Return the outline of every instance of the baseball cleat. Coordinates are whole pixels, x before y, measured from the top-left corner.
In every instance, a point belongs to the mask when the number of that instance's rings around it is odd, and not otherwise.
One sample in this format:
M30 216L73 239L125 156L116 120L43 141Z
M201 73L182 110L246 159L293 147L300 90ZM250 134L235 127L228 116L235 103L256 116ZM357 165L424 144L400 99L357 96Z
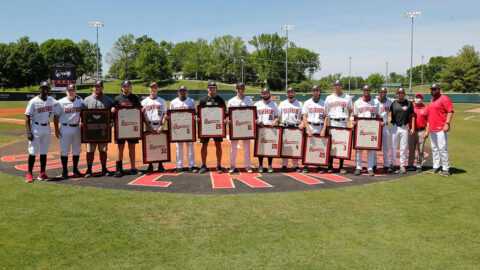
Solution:
M189 168L189 172L196 173L198 172L198 168L194 166L193 166ZM184 170L182 169L181 169L180 172Z
M368 171L368 175L370 176L374 176L374 171L375 170L371 169L369 170Z
M441 175L446 177L450 176L450 175L449 171L443 170L442 170L441 174L440 172Z
M33 176L32 173L28 172L26 178L26 183L30 183L34 182Z
M246 169L247 173L253 173L253 171L251 167L249 167Z
M68 173L69 172L63 172L61 178L61 180L64 180L69 178Z
M273 173L274 171L272 167L273 166L268 166L268 173Z
M294 170L295 172L300 173L302 172L302 169L298 168L300 167L295 167Z
M217 169L217 173L220 174L224 173L223 172L223 170L221 166L219 164L216 169Z
M259 166L258 169L259 174L260 173L264 172L264 170L263 166Z
M440 172L441 168L440 170L440 166L439 168L433 168L427 171L427 173L431 174L435 174L439 172Z
M165 171L164 166L163 168L163 164L159 164L158 169L158 170L160 173L164 173Z
M361 174L361 170L360 169L356 169L354 173L355 176L359 176Z
M287 172L287 166L282 166L281 171L282 172Z
M199 171L199 173L203 174L204 173L208 171L209 170L206 166L202 166Z
M348 172L343 168L340 169L340 174L345 174Z
M147 172L148 173L152 173L153 171L153 165L150 163L148 166L146 173Z
M74 170L72 173L74 177L81 177L84 175L78 170Z
M401 175L402 174L406 174L406 170L405 167L401 167L399 171Z
M119 170L117 170L116 172L115 170L114 176L115 178L119 178L123 176L124 175L123 171Z
M309 171L308 167L304 167L303 172L304 173L308 173Z
M228 172L229 173L234 173L239 171L235 168L235 167L231 167Z
M103 170L102 171L102 175L111 176L113 176L113 172L112 172L107 169Z
M50 180L49 179L49 178L46 174L45 172L40 172L39 177L38 175L37 180L44 181Z
M317 168L317 173L318 173L322 174L326 172L320 167Z
M416 169L416 173L420 173L423 172L422 168L421 167L417 167Z
M92 175L92 171L91 170L87 170L84 176L84 178L90 178Z

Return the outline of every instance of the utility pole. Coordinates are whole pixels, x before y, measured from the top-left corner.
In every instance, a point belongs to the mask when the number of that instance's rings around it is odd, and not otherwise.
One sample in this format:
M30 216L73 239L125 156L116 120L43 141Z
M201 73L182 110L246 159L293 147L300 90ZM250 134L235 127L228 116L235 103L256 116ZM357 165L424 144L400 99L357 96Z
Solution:
M288 31L293 29L294 27L294 25L281 25L281 28L286 31L286 59L285 72L286 70L285 79L285 90L289 89L288 88Z
M351 91L351 61L352 57L350 55L349 57L349 91Z

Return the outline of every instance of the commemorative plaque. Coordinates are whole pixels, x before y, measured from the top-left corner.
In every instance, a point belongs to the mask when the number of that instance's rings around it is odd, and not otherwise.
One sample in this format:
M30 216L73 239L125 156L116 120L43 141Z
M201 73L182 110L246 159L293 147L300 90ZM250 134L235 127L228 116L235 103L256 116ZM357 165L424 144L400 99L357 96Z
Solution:
M281 153L282 131L281 127L266 126L262 127L257 127L257 138L255 139L254 156L257 157L280 157Z
M110 127L111 119L111 111L107 109L82 109L81 113L82 121L82 143L111 143L111 125Z
M354 149L379 150L381 150L382 132L382 125L381 127L382 119L380 118L357 118L355 122L355 132Z
M222 137L222 138L226 136L226 130L224 122L225 116L225 106L198 106L198 114L200 119L199 126L199 138L207 138Z
M154 132L150 133L144 133L143 138L142 144L143 148L143 163L160 162L170 162L170 145L168 139L168 133L165 131L163 131L159 133Z
M168 123L169 139L170 142L194 142L196 139L195 109L175 109L173 110L168 110L167 113L169 119Z
M352 142L353 130L349 128L333 127L327 127L327 133L331 136L330 157L345 159L350 159L351 157Z
M281 158L293 158L298 159L302 158L303 149L304 145L304 133L302 129L296 128L282 127L282 137Z
M141 107L120 107L116 109L115 134L115 140L132 139L142 139L143 131L142 111Z
M257 114L255 106L248 106L246 107L233 107L229 108L229 117L231 122L229 130L231 140L235 140L256 139L256 125L255 123Z
M330 149L330 145L331 136L325 136L323 137L319 135L314 135L312 136L307 136L305 140L305 144L302 161L303 165L307 165L324 166L328 165L328 161Z

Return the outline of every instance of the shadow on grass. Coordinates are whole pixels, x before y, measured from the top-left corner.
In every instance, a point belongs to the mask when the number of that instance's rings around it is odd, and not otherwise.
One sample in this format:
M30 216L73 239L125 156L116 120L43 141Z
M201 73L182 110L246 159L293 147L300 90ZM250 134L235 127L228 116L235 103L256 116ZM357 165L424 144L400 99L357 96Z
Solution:
M460 174L467 173L467 171L459 168L452 168L454 167L450 168L450 173L453 174Z

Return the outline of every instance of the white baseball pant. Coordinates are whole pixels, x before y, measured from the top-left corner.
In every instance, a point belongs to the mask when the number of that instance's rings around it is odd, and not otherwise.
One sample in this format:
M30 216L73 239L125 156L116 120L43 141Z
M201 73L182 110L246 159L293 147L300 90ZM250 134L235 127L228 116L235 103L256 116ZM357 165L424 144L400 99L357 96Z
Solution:
M186 144L187 148L187 161L189 168L193 167L195 164L195 156L193 142L188 142L182 143L184 142L180 143L176 143L176 152L177 168L182 168L183 166L183 161L184 153L183 148L184 150L184 144Z
M60 145L61 149L60 152L61 156L68 156L70 153L70 147L73 156L77 156L80 155L81 149L81 130L79 126L75 127L67 126L62 125L60 129L61 136L60 141Z
M397 126L398 125L393 125L391 130L392 134L393 147L392 150L392 156L391 160L393 165L397 165L396 161L397 157L396 152L400 144L400 164L399 162L400 167L405 167L407 149L408 147L408 135L409 129L407 125Z
M382 149L381 149L383 153L383 167L387 167L391 164L390 159L390 150L392 145L391 138L391 133L387 123L386 125L385 124L382 128ZM378 161L377 155L377 151L374 151L374 166L376 166Z
M230 155L230 161L231 167L236 167L236 161L237 151L239 143L237 142L242 141L243 150L244 154L244 160L245 168L250 168L250 140L231 140Z
M372 170L372 169L374 165L375 150L366 150L367 154L367 170ZM356 169L362 169L362 156L363 150L360 150L356 149Z
M41 155L45 155L48 153L50 142L51 132L50 125L48 122L47 126L43 126L34 124L31 125L31 132L33 136L33 140L29 141L28 150L29 154L35 156L39 154Z
M336 121L332 119L330 121L330 126L335 127L339 127L346 128L347 126L347 121Z
M434 132L430 132L430 137L432 149L433 168L437 169L440 168L440 161L442 164L442 170L448 171L450 167L448 149L447 150L448 144L448 136L449 132L439 131Z

